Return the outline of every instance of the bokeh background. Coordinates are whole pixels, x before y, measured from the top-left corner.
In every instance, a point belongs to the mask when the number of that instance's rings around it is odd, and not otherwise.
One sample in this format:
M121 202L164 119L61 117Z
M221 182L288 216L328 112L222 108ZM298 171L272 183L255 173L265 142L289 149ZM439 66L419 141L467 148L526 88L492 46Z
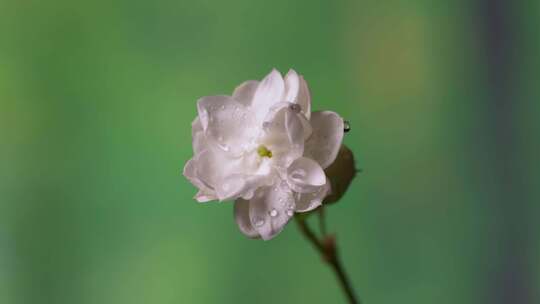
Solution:
M185 161L191 157L190 123L196 114L195 102L200 96L231 93L236 85L247 79L260 79L274 67L284 72L291 67L303 74L310 84L314 108L336 110L351 122L352 130L345 138L362 171L343 200L328 210L328 226L337 235L343 259L354 285L365 303L540 303L539 173L540 89L540 1L442 1L321 1L317 0L233 1L141 1L137 0L79 1L0 0L0 303L345 303L332 273L292 224L271 242L248 240L239 232L233 220L231 203L197 204L192 198L196 190L180 175Z

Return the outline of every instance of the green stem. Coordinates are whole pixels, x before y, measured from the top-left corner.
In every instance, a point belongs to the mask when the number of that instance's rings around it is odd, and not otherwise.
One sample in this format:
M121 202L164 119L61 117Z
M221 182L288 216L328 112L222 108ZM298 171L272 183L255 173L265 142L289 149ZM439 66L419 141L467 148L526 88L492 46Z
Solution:
M360 304L360 301L356 297L352 287L337 253L337 246L334 237L330 236L325 236L323 240L319 240L315 234L306 223L305 218L297 215L295 218L300 230L304 235L308 239L323 258L331 267L336 275L341 286L350 304ZM325 216L322 213L321 218Z

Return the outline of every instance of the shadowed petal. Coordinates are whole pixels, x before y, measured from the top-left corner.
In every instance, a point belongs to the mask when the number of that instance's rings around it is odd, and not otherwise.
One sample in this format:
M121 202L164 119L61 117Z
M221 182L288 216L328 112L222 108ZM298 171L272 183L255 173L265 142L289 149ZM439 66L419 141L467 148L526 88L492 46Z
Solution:
M313 159L319 163L323 169L327 168L335 159L340 148L344 133L343 129L344 125L343 120L339 115L334 112L328 111L313 112L310 120L313 131L311 136L305 144L304 156Z
M237 224L241 232L247 236L251 238L259 238L260 236L253 226L250 219L249 214L249 201L242 199L236 199L234 206L234 217Z

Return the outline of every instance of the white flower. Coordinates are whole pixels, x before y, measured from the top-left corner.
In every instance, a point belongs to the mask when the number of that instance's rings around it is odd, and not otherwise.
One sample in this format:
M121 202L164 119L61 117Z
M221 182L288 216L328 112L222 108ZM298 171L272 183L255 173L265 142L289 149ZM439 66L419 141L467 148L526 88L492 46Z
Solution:
M334 112L324 111L311 113L310 94L305 80L293 70L289 71L285 78L275 69L261 81L247 81L236 88L231 96L208 96L197 100L198 116L192 123L192 130L194 157L186 163L183 174L200 190L194 198L200 202L215 200L235 200L234 212L236 221L241 231L249 237L261 237L267 241L279 233L295 212L306 212L318 207L331 188L323 170L333 162L341 146L344 124L342 118Z

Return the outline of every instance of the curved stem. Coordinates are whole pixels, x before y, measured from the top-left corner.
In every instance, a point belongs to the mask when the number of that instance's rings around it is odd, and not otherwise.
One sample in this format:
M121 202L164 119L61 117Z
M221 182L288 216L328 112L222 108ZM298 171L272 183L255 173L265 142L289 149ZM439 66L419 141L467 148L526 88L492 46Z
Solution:
M333 236L324 236L324 240L319 240L313 231L308 226L304 218L300 216L296 216L295 218L300 230L322 256L324 260L330 265L335 273L342 288L347 297L349 304L360 304L360 301L356 297L352 287L337 253L337 245Z
M325 209L324 207L320 207L318 208L319 220L319 226L320 232L323 237L326 237L327 234L326 229L326 224Z

